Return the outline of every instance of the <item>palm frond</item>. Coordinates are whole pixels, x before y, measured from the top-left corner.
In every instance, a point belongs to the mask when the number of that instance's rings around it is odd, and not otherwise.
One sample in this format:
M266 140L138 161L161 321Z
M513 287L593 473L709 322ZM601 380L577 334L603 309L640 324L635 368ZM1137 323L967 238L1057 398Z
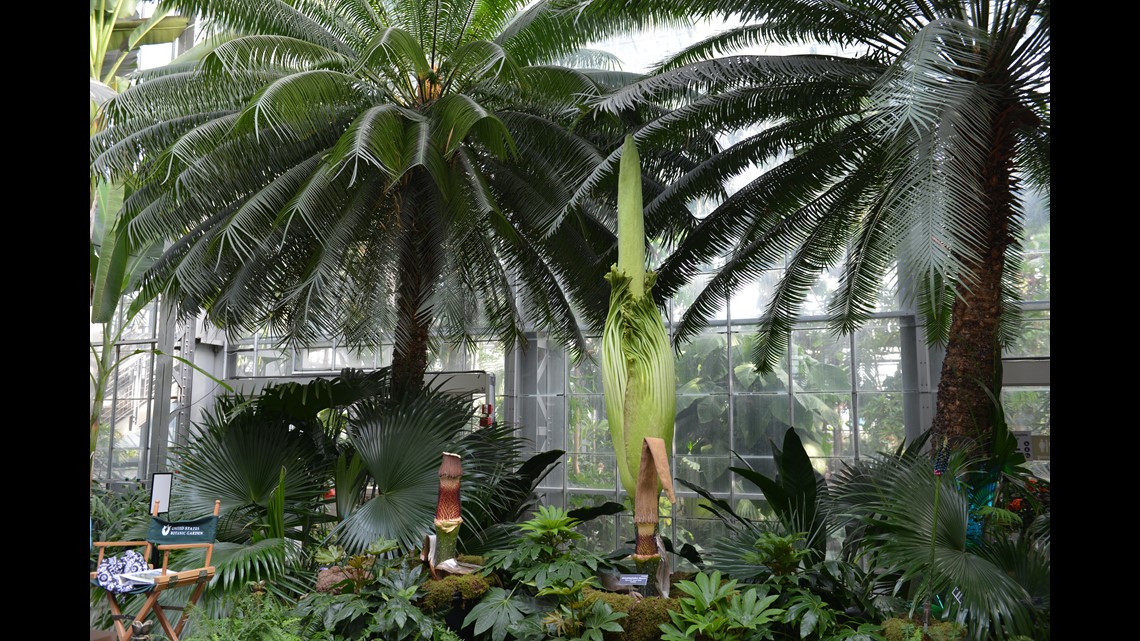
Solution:
M497 157L504 158L510 155L517 155L517 150L509 130L499 118L467 95L455 93L445 96L436 101L430 112L439 131L437 135L444 137L441 152L445 157L449 157L462 145L473 142Z
M983 59L977 49L985 44L984 35L954 20L928 23L889 70L877 82L869 98L879 112L873 129L903 166L885 205L896 212L899 259L903 270L912 273L936 272L953 275L960 272L962 264L980 259L986 226L980 177L988 148L986 124L992 120L993 100L989 90L976 79Z
M212 560L217 570L215 581L210 590L211 597L216 598L219 593L232 594L245 589L250 581L276 581L286 573L285 552L287 543L284 538L268 538L256 542L242 543L222 542L216 543Z
M946 473L941 477L934 476L929 457L875 456L857 470L850 468L839 483L833 484L833 494L841 511L856 518L867 527L857 544L864 554L873 556L873 562L884 568L896 568L903 580L926 577L931 594L947 594L955 587L962 596L962 607L969 610L968 624L972 638L982 639L993 621L1016 621L1022 626L1028 618L1029 595L1025 588L991 560L991 556L967 545L966 533L970 504L965 488L958 480L967 463L961 456L953 457ZM935 516L935 491L940 495Z
M813 83L824 87L838 80L852 85L867 84L881 72L881 66L870 61L819 55L798 55L776 56L740 55L697 62L649 76L627 85L597 101L595 107L602 111L614 113L630 108L641 102L653 101L674 105L691 103L699 98L740 88L769 86L775 89L782 86Z
M211 77L189 71L163 76L129 87L104 105L104 113L107 119L107 137L114 137L114 129L121 122L143 121L149 124L194 114L235 109L244 105L246 101L268 83L281 75L256 72Z
M300 72L283 77L269 84L244 107L235 128L238 132L252 130L256 136L266 129L274 129L287 135L295 136L298 141L315 130L327 127L331 112L339 105L351 105L361 109L366 107L370 101L366 92L362 90L358 79L345 73L328 70L314 70Z
M249 33L286 36L315 43L328 49L344 54L351 54L350 47L330 31L329 26L318 21L320 4L314 3L288 3L281 0L271 0L261 3L251 3L240 0L170 0L167 5L178 9L182 15L194 15L216 28L244 33Z
M463 91L472 85L489 77L505 84L517 82L519 68L502 47L497 43L481 40L472 40L464 43L455 49L440 67L440 73L443 77L442 91L445 95L451 91Z
M860 203L859 194L871 178L867 175L827 188L832 181L840 180L848 170L849 155L859 155L866 144L860 127L852 127L833 139L833 147L816 146L764 173L724 201L687 236L662 266L663 289L670 294L702 264L719 255L741 255L739 265L753 275L783 258L784 254L800 250L799 263L806 272L788 269L788 274L798 282L787 282L781 292L788 297L781 302L777 298L768 306L776 328L794 318L797 299L822 267L834 259L835 246L828 248L810 246L809 237L838 243L853 222L846 211ZM729 270L710 291L704 305L688 309L674 336L674 345L694 335L721 296L728 296L735 270ZM839 225L831 229L812 230L812 224ZM741 239L748 241L744 248L732 249ZM776 352L766 352L775 358Z
M222 502L222 524L230 524L233 529L219 528L218 540L248 541L251 522L243 519L232 519L229 514L237 510L253 510L249 514L258 515L264 513L276 488L281 469L286 469L286 501L294 505L310 504L320 497L326 472L321 469L310 445L299 430L289 430L289 421L249 413L237 415L227 424L201 429L196 439L188 445L178 448L179 482L175 485L172 505L176 500L179 508L192 515L212 512L215 499Z
M743 24L720 32L689 45L650 66L649 74L655 76L685 66L728 54L735 53L743 49L767 45L770 41L766 39L765 26L757 24Z
M192 114L182 117L152 123L144 121L133 123L131 127L121 127L109 135L104 135L107 129L90 137L90 164L92 173L112 181L122 179L141 168L140 158L155 158L190 131L204 124L226 118L237 111L216 111Z
M582 48L551 61L555 66L576 69L595 69L615 71L621 69L621 59L613 53L603 50Z
M220 44L203 57L197 68L204 74L224 74L233 72L258 71L285 74L292 74L320 67L329 67L343 69L352 61L350 57L310 42L290 37L270 35L250 35L231 39Z
M365 69L383 69L385 77L408 104L414 101L415 89L411 83L411 78L425 78L431 75L433 70L419 42L412 33L398 27L389 27L373 37L361 55L355 72Z
M595 3L581 3L576 0L539 0L508 17L504 16L495 39L522 65L548 63L562 58L589 44L620 34L635 34L639 28L653 24L678 26L687 24L688 17L666 5L652 6L639 4Z

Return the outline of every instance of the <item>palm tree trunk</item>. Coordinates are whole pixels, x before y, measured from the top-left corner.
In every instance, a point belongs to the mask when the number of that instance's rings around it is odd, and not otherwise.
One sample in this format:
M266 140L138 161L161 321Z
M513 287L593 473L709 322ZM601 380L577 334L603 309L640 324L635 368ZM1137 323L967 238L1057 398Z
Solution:
M952 446L962 446L977 452L988 452L993 430L994 406L986 390L996 393L1001 383L995 380L997 361L1000 357L999 322L1002 311L1002 281L1007 249L1013 241L1009 228L1014 215L1012 195L1016 186L1012 161L1015 143L1013 132L1027 112L1019 106L1012 103L1000 111L993 126L990 150L983 172L988 224L985 253L980 261L970 265L970 282L959 285L953 308L952 321L939 383L931 442L940 442L945 435Z
M396 322L392 369L393 397L399 398L422 389L428 364L429 332L433 317L431 302L439 269L439 241L430 222L430 190L426 188L425 181L413 175L400 195L401 223L404 227L399 252L400 281L396 293Z

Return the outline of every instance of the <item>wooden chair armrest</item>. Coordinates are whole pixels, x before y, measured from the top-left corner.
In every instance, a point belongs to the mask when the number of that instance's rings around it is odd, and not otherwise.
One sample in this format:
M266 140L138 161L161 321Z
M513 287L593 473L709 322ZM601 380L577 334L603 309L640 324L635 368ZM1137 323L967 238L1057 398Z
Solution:
M97 541L92 543L93 547L140 547L147 545L148 541Z
M215 566L207 566L202 568L195 568L176 572L171 571L164 575L161 575L155 578L155 587L160 590L169 587L174 587L196 581L212 579L216 572Z

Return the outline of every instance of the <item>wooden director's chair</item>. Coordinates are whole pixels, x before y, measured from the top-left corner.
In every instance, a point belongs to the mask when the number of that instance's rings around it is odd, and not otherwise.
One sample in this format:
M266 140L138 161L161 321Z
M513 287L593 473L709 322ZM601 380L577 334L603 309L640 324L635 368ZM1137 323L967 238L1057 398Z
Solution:
M97 566L103 561L107 548L143 548L142 553L152 571L154 583L142 583L128 592L116 593L104 589L119 641L129 641L132 634L132 623L143 623L152 612L171 641L177 641L189 615L189 608L196 604L209 581L214 577L216 569L211 563L221 502L215 501L213 514L193 520L168 521L157 516L158 502L155 501L146 541L131 541L93 542L93 546L99 548ZM168 568L171 551L201 548L206 551L202 567L175 571ZM158 599L165 591L193 586L193 591L183 606L161 605ZM123 598L137 594L148 594L147 598L137 613L132 616L122 612ZM164 610L182 610L177 622L172 626ZM162 553L162 562L160 572L151 562L153 552ZM96 572L91 572L91 583L99 589L103 589L96 581Z

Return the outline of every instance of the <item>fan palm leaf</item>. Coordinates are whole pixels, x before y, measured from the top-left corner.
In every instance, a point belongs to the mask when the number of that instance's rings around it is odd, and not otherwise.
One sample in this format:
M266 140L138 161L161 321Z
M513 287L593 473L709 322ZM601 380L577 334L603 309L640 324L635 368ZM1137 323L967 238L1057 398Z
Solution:
M854 519L861 527L847 535L866 562L884 570L884 578L892 576L898 586L908 582L912 588L920 582L933 594L961 596L961 607L969 611L968 625L971 639L987 639L994 625L1001 625L1007 635L1033 629L1034 612L1027 582L1016 579L1010 565L1000 559L1008 557L1004 541L984 541L979 544L969 544L966 535L971 503L965 486L956 479L969 467L963 456L954 457L942 478L933 474L930 459L910 452L891 456L880 455L846 468L832 486L835 514ZM903 595L913 604L929 595L911 592Z
M473 408L462 399L438 393L426 393L391 404L383 399L365 399L352 407L349 419L350 441L362 460L371 480L374 495L357 507L337 527L334 534L348 550L363 550L378 537L397 541L407 549L418 547L431 529L439 487L438 473L441 455L453 444L473 414Z
M226 421L217 416L207 417L208 422L187 445L179 447L176 453L179 482L175 484L172 504L188 515L212 512L215 499L222 501L218 540L241 542L249 539L257 525L266 521L270 502L277 487L281 470L285 469L285 500L292 507L285 512L286 523L291 526L300 525L308 514L303 506L314 508L322 493L326 474L321 472L320 458L308 434L302 429L289 429L293 420L284 414L273 417L263 412L238 412Z

